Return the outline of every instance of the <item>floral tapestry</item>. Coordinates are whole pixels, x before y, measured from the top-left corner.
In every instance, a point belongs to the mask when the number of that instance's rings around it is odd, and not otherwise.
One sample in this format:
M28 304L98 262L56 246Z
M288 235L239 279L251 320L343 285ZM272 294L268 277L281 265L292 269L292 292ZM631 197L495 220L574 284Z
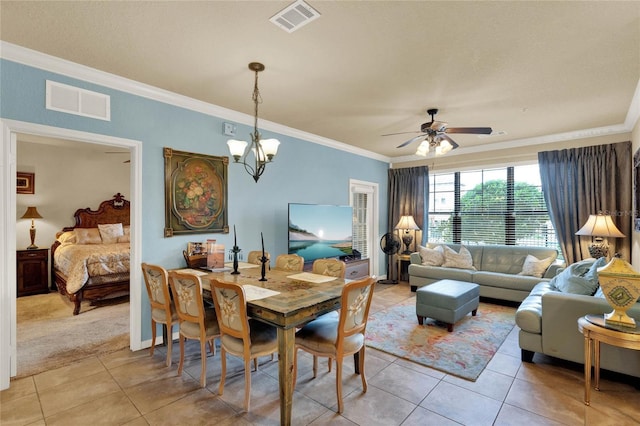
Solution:
M219 157L178 151L164 147L165 169L165 238L178 234L215 233L228 233L227 202L227 177L228 157Z

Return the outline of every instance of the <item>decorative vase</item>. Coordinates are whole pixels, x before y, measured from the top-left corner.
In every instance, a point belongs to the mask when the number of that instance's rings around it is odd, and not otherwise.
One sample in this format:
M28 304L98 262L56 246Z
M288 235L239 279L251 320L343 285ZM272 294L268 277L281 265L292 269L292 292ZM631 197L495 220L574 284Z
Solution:
M631 265L617 255L606 265L598 270L599 284L607 301L613 308L612 312L604 315L605 322L634 328L636 324L635 320L627 315L626 311L637 302L640 295L640 274L633 269Z

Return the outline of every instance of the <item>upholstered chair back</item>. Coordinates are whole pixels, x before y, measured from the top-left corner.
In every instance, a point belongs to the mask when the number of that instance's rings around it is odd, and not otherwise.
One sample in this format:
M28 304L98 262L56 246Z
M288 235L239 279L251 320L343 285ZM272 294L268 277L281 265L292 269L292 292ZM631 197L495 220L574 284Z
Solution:
M304 267L304 258L298 255L294 254L285 254L277 256L276 260L276 264L274 269L278 270L287 271L297 271L301 272Z
M313 264L312 271L314 274L318 274L340 278L344 278L345 274L346 266L345 262L341 261L337 259L316 259Z

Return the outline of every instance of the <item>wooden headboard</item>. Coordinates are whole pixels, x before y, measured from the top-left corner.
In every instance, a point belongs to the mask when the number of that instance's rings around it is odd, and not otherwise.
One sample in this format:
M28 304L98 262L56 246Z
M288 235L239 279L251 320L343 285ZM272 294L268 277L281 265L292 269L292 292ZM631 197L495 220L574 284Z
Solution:
M104 224L121 223L124 225L130 225L130 202L124 199L123 194L117 193L113 199L101 202L98 209L94 211L89 208L79 209L74 213L75 221L75 226L63 228L63 231L70 231L76 228L97 228L97 224Z

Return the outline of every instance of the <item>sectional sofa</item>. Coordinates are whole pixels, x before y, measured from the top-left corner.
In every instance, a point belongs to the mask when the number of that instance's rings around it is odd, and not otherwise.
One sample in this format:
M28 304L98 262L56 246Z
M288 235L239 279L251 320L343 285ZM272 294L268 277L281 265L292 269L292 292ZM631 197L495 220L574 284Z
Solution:
M542 247L495 245L474 245L464 246L471 256L472 263L471 268L457 267L448 267L446 263L438 265L438 261L433 261L432 257L437 255L433 250L445 246L452 251L460 253L463 245L453 244L428 244L425 249L411 254L408 270L411 289L413 292L419 287L444 279L449 279L474 283L480 285L480 296L490 298L519 302L523 301L530 293L534 286L542 281L548 281L555 275L558 268L563 266L555 262L558 250ZM528 257L534 262L547 260L549 265L535 275L523 275L523 270Z
M519 328L519 344L523 361L531 363L535 352L574 362L584 364L584 337L577 329L577 319L588 314L602 314L611 312L612 308L607 302L598 285L597 268L605 266L604 257L600 260L588 259L574 264L559 273L553 280L537 284L526 299L521 304L516 313L516 324ZM617 348L604 343L601 347L601 368L633 376L640 377L640 352L628 349ZM640 303L636 303L627 313L640 323Z

